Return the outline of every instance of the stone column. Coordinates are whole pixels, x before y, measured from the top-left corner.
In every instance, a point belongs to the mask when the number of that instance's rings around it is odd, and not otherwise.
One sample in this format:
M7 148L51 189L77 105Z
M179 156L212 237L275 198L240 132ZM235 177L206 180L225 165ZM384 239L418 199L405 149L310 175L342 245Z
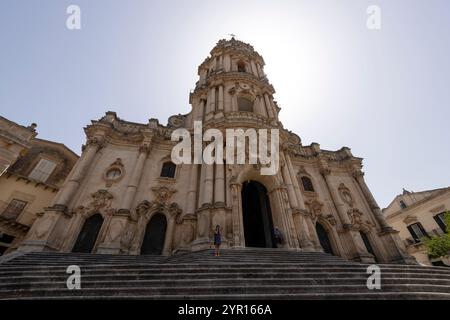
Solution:
M201 99L200 100L196 110L194 118L194 121L201 121L203 120L204 108L205 104L205 100Z
M232 221L233 239L234 247L245 247L245 243L243 223L242 208L242 202L241 195L242 185L235 181L230 182L231 189L232 203Z
M295 193L297 197L298 201L298 205L299 209L304 210L306 209L302 192L301 191L298 181L297 176L294 169L289 153L285 153L285 157L287 164L291 177L292 183L294 187Z
M322 168L320 171L325 180L327 188L332 198L334 204L337 210L343 229L349 236L353 245L354 249L354 254L357 254L353 259L358 261L370 263L374 262L372 255L368 252L365 246L360 234L358 230L355 230L353 226L350 221L344 205L340 200L335 188L333 188L331 178L331 173L330 169L326 168Z
M224 173L224 165L222 164L215 164L215 179L214 198L214 202L218 204L224 205L225 203L225 193L224 188L225 184Z
M299 208L298 204L298 200L296 196L294 188L292 183L291 176L288 169L287 163L283 154L282 152L281 155L282 159L284 159L284 164L281 169L282 169L282 173L283 179L286 185L290 203L291 204L291 208L295 209Z
M162 254L164 256L170 256L172 251L173 238L174 234L175 224L175 217L172 217L168 219L168 221L167 228L165 238Z
M237 95L235 94L234 93L231 97L231 111L234 112L238 111Z
M383 248L387 255L388 262L396 263L417 264L414 258L408 255L404 244L398 234L398 232L388 225L375 199L369 189L363 178L364 174L361 170L357 169L353 171L353 175L356 180L358 185L370 207L376 220L380 226L381 230L379 235L383 242L384 246Z
M310 219L310 218L306 211L295 210L293 213L294 224L297 230L298 234L298 238L300 247L301 247L302 251L317 251L316 247L310 239L314 239L314 235L311 235L306 219Z
M344 204L340 201L339 196L336 191L332 186L332 182L330 177L331 173L330 169L326 168L322 168L320 171L325 180L327 188L331 196L333 202L336 208L341 222L344 228L344 229L349 227L352 226L347 213L345 210Z
M227 53L224 57L224 68L226 72L230 72L231 70L231 61L229 53L228 55Z
M190 167L189 182L190 182L189 186L189 190L187 194L186 203L187 201L186 210L186 214L194 214L195 212L196 207L197 191L197 183L198 169L199 165L195 164L191 164Z
M224 86L222 85L219 86L219 92L218 90L219 95L218 100L218 110L219 112L223 112L224 110Z
M310 215L307 211L305 205L303 195L301 192L293 166L289 154L285 152L284 157L285 161L287 170L287 175L289 175L293 188L293 192L296 198L297 202L297 206L293 213L294 224L295 224L301 248L305 251L310 251L323 250L318 239L312 219Z
M92 138L88 140L87 145L81 157L77 162L70 175L69 178L59 193L58 193L53 202L53 206L57 206L62 208L66 208L78 189L80 185L81 180L84 178L87 171L91 165L96 154L99 149L101 148L102 144L98 138Z
M219 66L220 70L223 70L223 54L221 54L219 58Z
M283 225L283 230L285 233L285 238L287 242L287 248L299 248L298 238L295 231L295 227L292 215L292 211L289 205L289 201L288 196L286 190L284 186L278 186L270 192L272 198L270 202L274 207L276 214L279 214Z
M270 119L274 118L274 116L272 106L269 97L267 93L265 93L264 96L265 101L266 109L268 116Z
M259 63L256 64L256 65L259 77L262 78L264 77L264 75L261 67Z
M128 183L122 203L121 208L119 211L125 213L130 213L132 204L143 173L143 170L150 148L148 144L147 144L140 147L138 156L132 172L130 177Z
M277 121L278 119L278 114L277 109L275 105L275 101L274 103L273 99L269 99L270 101L271 106L273 111L274 117Z
M258 114L259 114L265 117L268 117L267 113L265 109L264 102L262 96L258 96L257 98L256 105Z
M203 206L208 204L212 204L213 200L214 180L213 182L214 170L214 166L211 164L207 164L203 163L202 166L202 175L203 179L202 184L202 193L200 194L201 198L200 206Z
M206 110L206 120L210 119L212 117L215 110L215 93L216 89L215 87L211 87L208 96L208 98Z
M258 72L256 68L255 62L252 60L251 61L251 69L254 76L258 77Z
M311 243L315 250L316 251L323 251L323 248L318 237L316 230L316 226L313 220L313 217L311 212L307 212L303 214L304 222L306 226L306 227L309 231L309 235L310 235L309 239Z
M376 220L380 226L382 231L390 231L393 229L387 223L376 201L364 180L364 173L359 170L353 170L353 176L356 180L361 190L373 213Z

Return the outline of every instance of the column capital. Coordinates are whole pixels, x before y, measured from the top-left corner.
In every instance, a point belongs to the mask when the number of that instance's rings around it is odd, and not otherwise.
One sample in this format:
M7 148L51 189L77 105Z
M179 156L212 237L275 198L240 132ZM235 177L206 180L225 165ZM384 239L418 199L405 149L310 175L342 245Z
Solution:
M140 153L144 153L148 155L150 153L151 147L149 144L144 144L139 147L139 151Z
M105 143L104 138L94 137L90 137L87 139L86 146L94 146L100 149L101 148L103 147Z
M364 176L364 172L359 169L354 169L352 172L352 176L357 179L359 178L363 178Z
M327 167L321 167L323 168L319 168L321 169L319 170L322 175L326 177L327 176L331 175L331 170Z

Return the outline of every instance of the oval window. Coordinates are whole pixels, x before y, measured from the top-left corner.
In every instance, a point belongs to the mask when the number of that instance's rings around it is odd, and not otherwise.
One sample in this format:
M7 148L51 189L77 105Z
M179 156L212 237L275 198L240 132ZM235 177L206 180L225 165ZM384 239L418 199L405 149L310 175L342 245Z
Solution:
M117 178L121 176L122 173L120 169L116 168L112 168L114 169L111 169L107 172L106 177L111 180L117 179Z

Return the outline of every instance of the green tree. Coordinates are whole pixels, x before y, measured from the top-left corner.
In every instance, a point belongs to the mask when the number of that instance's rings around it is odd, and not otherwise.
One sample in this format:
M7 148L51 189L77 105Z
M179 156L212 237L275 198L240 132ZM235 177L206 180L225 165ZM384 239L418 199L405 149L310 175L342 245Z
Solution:
M439 236L435 236L429 239L423 239L423 243L426 245L428 255L432 258L438 258L446 256L450 254L450 211L447 211L444 216L444 220L446 225L446 231L443 235Z

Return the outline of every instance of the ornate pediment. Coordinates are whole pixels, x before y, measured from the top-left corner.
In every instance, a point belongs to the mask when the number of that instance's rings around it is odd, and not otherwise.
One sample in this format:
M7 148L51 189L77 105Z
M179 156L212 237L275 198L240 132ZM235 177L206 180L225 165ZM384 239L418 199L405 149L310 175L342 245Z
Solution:
M409 215L403 219L403 222L408 225L414 223L418 221L417 217L414 215Z
M185 125L185 121L186 117L185 115L177 114L179 115L174 115L168 118L168 127L171 128L177 128L184 127Z
M315 219L322 215L322 213L323 203L316 199L311 199L313 200L309 200L305 201L305 203L312 218Z
M155 197L155 201L158 203L163 204L167 204L170 200L173 194L177 192L176 190L165 186L158 186L160 187L156 187L152 188L153 193L154 191Z
M357 209L353 208L348 210L348 217L349 215L351 225L354 230L366 230L373 226L373 225L370 221L366 220L364 221L363 213Z
M105 190L99 190L91 195L92 201L86 206L80 206L75 209L75 213L87 214L95 211L100 212L104 212L111 213L114 211L111 207L112 201L114 197L112 194Z
M178 219L181 216L182 210L177 203L166 204L158 201L154 200L150 202L145 200L137 206L135 210L137 215L137 218L142 217L149 219L152 214L156 212L162 213L170 218L174 218Z
M352 209L354 205L354 200L350 191L344 184L345 183L341 183L338 188L339 194L341 199L348 205L349 205Z

